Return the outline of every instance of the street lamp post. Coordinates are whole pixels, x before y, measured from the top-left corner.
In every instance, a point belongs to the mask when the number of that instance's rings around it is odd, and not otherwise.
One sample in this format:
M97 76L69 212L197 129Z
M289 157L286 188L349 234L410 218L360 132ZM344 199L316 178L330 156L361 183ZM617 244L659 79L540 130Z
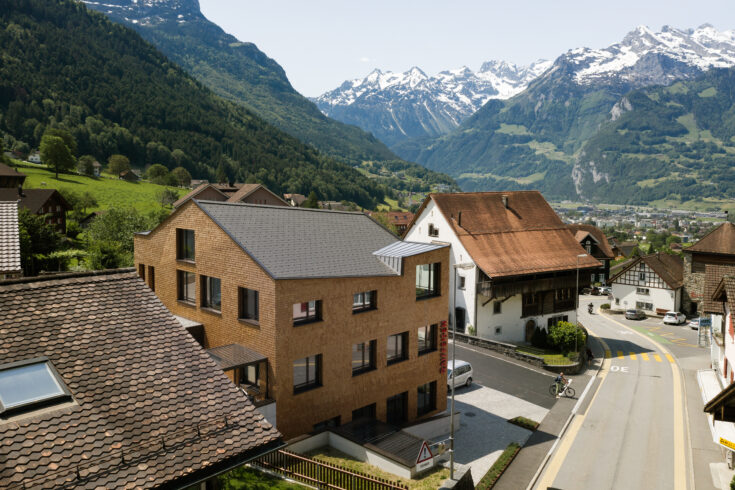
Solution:
M452 367L451 390L450 421L450 447L449 451L450 455L450 479L454 479L454 418L455 396L455 388L456 336L456 301L457 279L457 269L470 269L474 267L474 263L453 264L454 271L453 298L452 305L453 311L451 312L452 322Z
M577 326L579 323L578 317L579 289L579 259L582 258L587 257L586 253L582 254L578 254L576 258L576 280L575 303L575 316L577 319ZM577 339L578 337L576 329L575 330L575 355L577 352Z

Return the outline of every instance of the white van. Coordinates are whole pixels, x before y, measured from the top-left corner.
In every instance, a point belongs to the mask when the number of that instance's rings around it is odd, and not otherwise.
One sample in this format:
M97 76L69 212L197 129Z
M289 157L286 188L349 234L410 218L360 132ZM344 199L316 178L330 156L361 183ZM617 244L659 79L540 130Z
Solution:
M455 381L455 389L464 386L470 387L472 380L473 370L470 363L462 360L455 360L455 370L456 374ZM448 364L447 374L448 373L447 381L448 391L451 392L452 382L452 377L453 373L451 367L452 363L451 360Z

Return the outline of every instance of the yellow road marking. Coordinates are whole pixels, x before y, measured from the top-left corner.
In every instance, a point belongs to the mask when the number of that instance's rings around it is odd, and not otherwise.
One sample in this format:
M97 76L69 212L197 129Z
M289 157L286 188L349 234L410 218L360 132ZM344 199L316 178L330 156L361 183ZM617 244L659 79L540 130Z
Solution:
M673 358L669 353L665 354L665 355L667 359L670 363L674 364L675 362Z
M617 353L617 358L621 359L624 358L624 354L623 351L618 350Z
M638 359L637 358L635 353L634 352L630 352L630 358L634 360Z
M643 359L643 360L648 361L650 360L648 354L646 353L641 353L641 355Z
M611 352L610 350L605 350L605 358L610 358L612 357Z
M653 354L654 358L657 362L662 362L662 361L661 357L657 354Z

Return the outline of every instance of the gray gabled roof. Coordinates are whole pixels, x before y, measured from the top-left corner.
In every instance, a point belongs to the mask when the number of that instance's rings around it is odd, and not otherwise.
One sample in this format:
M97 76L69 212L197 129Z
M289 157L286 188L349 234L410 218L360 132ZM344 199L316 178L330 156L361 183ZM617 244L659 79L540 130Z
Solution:
M275 279L288 279L344 277L389 276L397 274L372 253L400 240L369 217L361 213L320 210L301 208L193 200L197 205Z

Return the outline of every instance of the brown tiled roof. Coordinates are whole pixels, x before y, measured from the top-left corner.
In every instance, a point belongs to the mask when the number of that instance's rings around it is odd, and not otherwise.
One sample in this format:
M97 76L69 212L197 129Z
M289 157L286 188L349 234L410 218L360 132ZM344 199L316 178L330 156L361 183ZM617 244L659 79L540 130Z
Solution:
M729 222L725 222L711 231L692 246L684 250L687 253L695 252L721 254L735 255L735 224Z
M178 200L173 203L174 209L179 207L190 199L194 198L203 191L208 188L212 188L214 190L218 192L222 195L222 200L224 201L228 199L228 195L221 191L217 186L212 184L205 183L200 185L194 189Z
M452 194L430 194L415 215L419 216L430 198L434 201L478 267L490 277L505 277L576 269L578 260L580 269L601 267L601 263L591 256L576 257L586 252L538 191L514 191L508 192L456 193ZM503 205L503 196L507 197L508 207ZM461 227L458 222L461 211Z
M5 177L21 177L25 178L25 174L19 172L13 168L1 162L0 163L0 176Z
M624 268L611 277L610 284L626 271L641 261L642 261L650 268L672 289L677 289L683 286L683 259L677 255L662 253L656 253L638 257L633 260Z
M572 233L575 234L575 239L579 242L588 234L592 236L596 241L602 253L608 258L612 259L614 258L614 254L608 242L607 238L600 228L593 225L585 224L571 224L567 225Z
M238 191L233 194L228 198L228 202L244 202L244 199L252 193L261 188L268 192L276 199L284 204L289 205L285 200L276 194L271 191L266 187L260 184L254 183L249 184L243 184Z
M296 206L299 206L305 202L307 198L304 195L296 193L287 193L283 195L285 199L293 201Z
M18 203L14 201L12 202L0 202L0 273L15 273L20 272L21 268L20 249L18 219Z
M71 207L55 189L22 189L23 195L19 197L18 190L13 188L0 188L0 201L15 201L20 199L20 203L22 207L28 209L31 213L38 214L42 207L55 195L60 202L62 206L65 206L65 210L71 210Z
M47 356L73 395L74 402L10 419L0 419L0 488L128 488L179 487L262 453L281 443L279 433L259 413L161 303L154 293L132 272L115 271L51 279L33 279L0 283L0 362L7 363Z
M712 300L713 295L720 284L724 276L729 275L735 276L735 265L721 265L705 264L705 271L704 294L702 308L705 313L713 313L724 314L721 302Z
M715 291L712 297L715 301L719 301L721 302L726 300L731 313L735 311L735 276L731 275L725 275L720 282Z

